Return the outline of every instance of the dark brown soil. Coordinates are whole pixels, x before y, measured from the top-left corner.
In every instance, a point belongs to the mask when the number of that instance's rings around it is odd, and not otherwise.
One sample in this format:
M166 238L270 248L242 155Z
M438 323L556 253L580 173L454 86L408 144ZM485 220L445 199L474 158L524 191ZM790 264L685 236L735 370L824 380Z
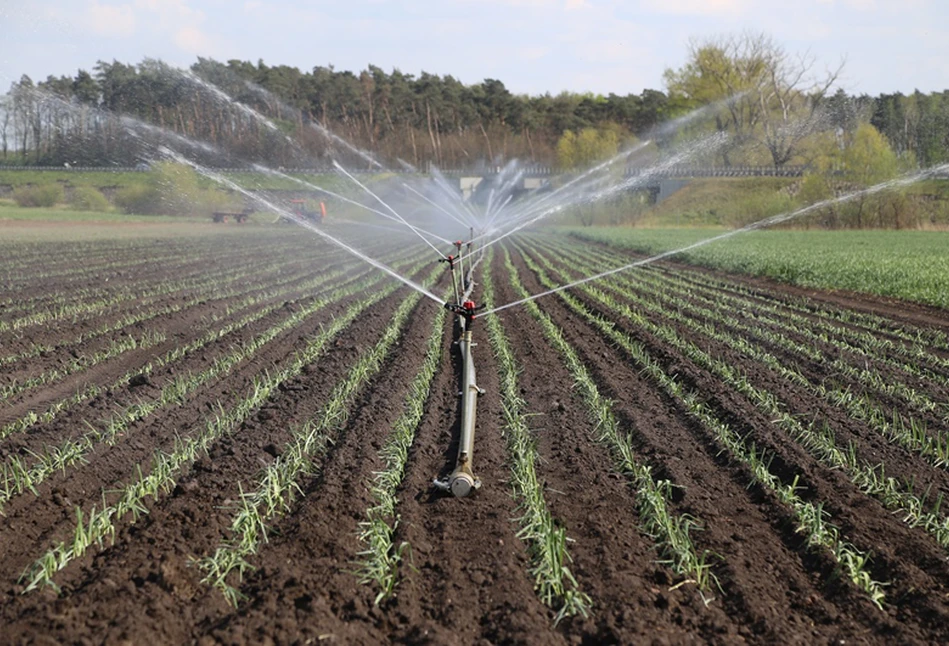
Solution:
M269 537L238 586L244 599L233 609L193 563L227 539L233 507L290 440L292 428L318 415L333 389L381 335L391 313L410 292L402 287L337 336L319 360L276 390L268 402L177 476L174 488L148 503L148 515L118 520L115 540L93 548L54 577L59 589L24 593L18 575L56 541L71 537L78 506L86 511L151 463L151 455L200 430L219 402L226 406L250 390L254 376L285 366L292 354L363 294L332 303L263 347L255 356L192 393L182 405L166 407L133 424L123 436L6 505L0 518L0 634L2 643L281 644L657 643L945 643L949 638L949 568L946 548L860 491L844 473L828 468L722 381L668 344L622 319L580 291L573 292L591 309L610 318L742 435L773 455L771 470L787 483L798 477L801 497L822 505L844 539L871 555L870 572L888 585L881 611L841 574L830 553L808 548L789 509L754 482L748 468L729 459L711 433L649 378L635 361L553 295L538 301L580 356L642 460L675 485L671 511L696 519L693 542L709 555L719 587L703 594L662 562L652 538L643 531L635 490L597 433L564 362L525 307L507 309L499 316L520 365L519 382L537 441L538 468L550 512L569 537L570 570L592 602L591 615L554 622L555 612L536 596L528 549L518 537L518 502L512 495L496 363L483 330L476 327L478 383L486 392L479 402L475 469L484 487L469 499L457 500L435 491L431 481L451 467L459 425L458 384L461 366L446 325L442 355L399 493L396 544L409 543L395 595L375 606L376 589L359 581L359 523L365 519L373 475L383 466L379 454L422 359L437 304L422 298L376 377L359 392L346 423L314 471L298 482L302 493L288 512L269 524ZM281 305L265 317L136 382L71 407L55 419L0 441L0 459L40 452L133 403L147 401L177 375L202 369L319 296L301 287L321 272L347 271L321 289L323 294L355 277L365 267L293 230L151 237L146 233L78 242L33 242L3 261L12 276L0 286L0 321L12 321L37 308L119 294L133 295L98 314L0 333L4 357L39 343L55 348L32 361L0 365L0 385L42 373L76 353L92 353L125 334L162 331L168 340L0 402L0 423L43 410L87 383L106 385L153 358L229 321L215 319L246 296L285 287L277 301L263 299L246 310ZM653 319L737 368L803 420L824 420L866 460L885 463L888 475L930 488L930 500L949 491L948 471L884 438L801 385L790 383L722 341L705 337L659 313ZM703 277L690 288L706 299L727 293L781 307L806 306L815 321L835 310L878 315L890 323L873 334L949 332L946 312L857 295L790 289L762 281L670 266ZM196 293L207 295L183 309L89 341L77 337L125 313L193 300ZM946 387L818 343L820 353L853 362L945 401ZM508 247L520 279L531 293L543 289L521 254L563 262L541 244ZM817 385L826 378L824 363L765 344L761 346ZM490 267L499 304L518 298L498 255ZM240 295L221 297L201 278L239 274ZM890 413L917 415L898 398L868 391ZM169 282L198 281L148 301L133 297ZM57 255L40 278L28 279L29 270L43 262L44 249ZM946 432L946 420L936 413L924 417L930 433ZM862 385L840 378L838 385L856 390ZM413 275L419 281L435 265L426 265ZM596 247L573 242L585 254Z

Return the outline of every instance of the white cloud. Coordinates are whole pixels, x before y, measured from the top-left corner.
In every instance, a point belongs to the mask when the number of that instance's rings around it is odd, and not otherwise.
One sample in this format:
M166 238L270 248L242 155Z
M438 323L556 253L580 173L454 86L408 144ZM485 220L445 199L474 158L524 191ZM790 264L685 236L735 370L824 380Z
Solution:
M840 4L848 8L860 10L868 10L877 8L876 0L816 0L817 4L832 6ZM911 0L907 0L908 3Z
M523 7L541 9L554 9L562 4L565 0L456 0L457 4L468 5L499 5L517 8ZM566 0L568 5L577 1L575 0Z
M161 27L182 28L195 26L204 21L205 15L202 11L192 8L189 4L189 0L135 0L135 7L157 14Z
M99 35L119 37L128 37L134 34L136 26L136 18L132 6L128 4L116 5L109 5L101 4L96 0L92 0L83 13L83 19L84 27Z
M213 45L211 37L197 27L191 26L187 26L177 30L174 35L174 42L178 47L186 52L197 55L206 55L213 54L217 48Z
M748 0L641 0L641 6L645 9L658 13L681 15L698 15L705 16L727 14L737 14L752 6L752 2Z
M551 47L541 46L534 47L526 47L519 50L519 56L522 60L535 61L544 57L551 51Z

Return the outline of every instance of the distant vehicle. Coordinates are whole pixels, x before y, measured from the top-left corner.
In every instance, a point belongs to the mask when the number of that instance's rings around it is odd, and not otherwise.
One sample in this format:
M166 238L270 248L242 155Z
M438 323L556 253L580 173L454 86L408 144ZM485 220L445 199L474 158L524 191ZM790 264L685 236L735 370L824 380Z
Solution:
M308 200L299 199L291 201L291 210L294 215L303 220L319 224L324 222L326 215L326 210L325 203L320 201L318 210L312 207L312 202Z
M214 212L212 215L212 220L217 223L226 223L232 219L238 223L245 223L254 210L250 208L246 208L239 212Z

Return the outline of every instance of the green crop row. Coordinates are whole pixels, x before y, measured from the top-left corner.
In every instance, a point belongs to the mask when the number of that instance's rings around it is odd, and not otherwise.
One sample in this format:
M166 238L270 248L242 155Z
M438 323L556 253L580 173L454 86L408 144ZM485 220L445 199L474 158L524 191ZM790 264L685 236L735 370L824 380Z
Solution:
M79 510L72 538L58 543L28 567L20 578L26 585L25 592L47 585L55 587L52 577L73 560L80 557L93 545L101 546L106 538L114 539L116 531L115 522L131 512L134 520L148 511L144 504L148 498L155 499L172 487L177 474L222 437L232 432L283 383L300 373L304 366L312 363L323 353L329 342L354 321L360 314L396 289L396 284L391 284L372 295L354 304L342 315L336 318L302 350L296 352L285 367L274 373L256 379L250 391L240 398L229 402L227 408L220 406L218 413L206 421L205 428L195 436L177 440L175 448L171 453L159 451L154 454L150 471L146 476L138 466L138 475L131 483L119 489L117 501L108 505L104 496L102 509L92 508L86 517Z
M723 331L722 326L732 327L751 337L762 337L774 344L823 363L823 356L814 357L809 347L792 341L782 334L772 334L762 327L741 325L733 320L726 310L704 308L698 303L702 298L691 292L686 299L672 293L667 287L650 289L644 280L630 281L614 276L603 282L608 288L643 311L678 322L687 328L728 345L755 361L767 366L777 374L837 407L844 409L854 419L862 422L875 432L907 449L918 453L931 460L936 467L949 466L949 434L935 430L931 434L923 421L893 411L889 416L868 394L855 393L851 387L835 387L826 383L812 383L798 370L741 336ZM829 363L841 372L863 378L864 385L879 385L887 392L898 392L915 401L923 401L928 409L936 409L936 403L910 388L899 389L880 375L867 369L857 370L838 360ZM586 263L574 256L559 249L560 256L582 273L592 273L603 269ZM649 293L649 298L640 297L628 288L631 286Z
M753 385L748 377L730 363L713 357L693 343L680 337L673 328L654 324L625 303L616 301L602 290L585 285L580 288L595 300L601 303L614 315L650 332L679 350L698 366L707 370L743 396L780 428L785 430L816 458L830 467L840 469L850 477L855 486L867 494L881 501L888 509L900 515L908 525L925 529L943 547L949 547L949 518L939 515L941 496L931 509L925 495L921 498L915 495L911 484L905 484L886 476L883 464L872 465L858 460L854 444L843 450L835 444L833 431L826 426L822 431L813 424L805 425L785 409L784 405L774 393Z
M546 504L544 489L537 476L536 464L539 459L533 434L527 423L526 402L521 398L517 376L520 370L499 318L494 316L486 318L485 324L490 342L499 366L500 390L505 434L512 462L511 467L513 493L523 514L518 520L520 527L517 535L527 544L537 592L543 602L557 611L555 622L566 616L588 615L592 603L588 595L581 590L568 565L571 559L567 547L569 540L565 528L555 521ZM482 299L488 310L494 305L494 289L489 270L485 270L482 282ZM489 252L487 263L490 268L494 249Z
M200 387L229 373L235 366L251 357L262 347L283 332L294 327L327 305L367 289L381 280L381 276L377 273L359 282L354 282L356 277L351 277L341 286L324 297L315 299L310 304L287 317L247 343L234 348L227 354L215 360L211 366L197 374L187 373L177 375L151 400L138 402L112 415L103 428L90 427L89 431L77 439L68 439L56 446L49 446L37 453L33 453L33 463L29 464L20 456L13 456L0 467L0 508L14 496L28 490L36 492L35 488L53 474L82 461L99 444L111 445L134 423L161 409L184 403L191 394ZM158 361L170 363L228 332L239 329L277 309L275 304L207 335L187 346L180 346ZM326 275L324 282L332 277Z
M16 380L0 387L0 402L23 393L33 388L52 384L61 379L89 368L133 350L150 348L166 340L165 334L160 332L147 332L137 337L129 336L118 341L114 341L106 348L90 355L79 355L59 367L51 368L38 375L20 381Z
M941 332L921 329L910 331L895 329L878 317L851 315L844 316L842 309L824 309L816 312L805 304L782 302L780 306L764 302L760 295L738 285L725 283L698 274L667 270L662 272L644 271L640 268L636 274L638 280L658 280L690 292L697 287L713 296L719 304L739 308L743 314L760 319L770 325L793 330L818 342L830 344L842 350L872 357L904 372L949 386L949 379L942 373L949 370L949 361L932 352L934 348L949 350L945 337ZM607 253L593 253L607 269L617 266L616 259ZM902 360L892 359L885 355L902 356ZM738 293L736 297L720 290ZM866 329L852 329L852 324ZM894 341L891 336L897 337L900 341Z
M949 233L930 231L804 231L777 230L746 232L696 248L675 257L690 263L733 272L766 277L800 286L855 291L897 298L949 308ZM612 228L588 228L571 232L578 237L650 254L682 248L723 233L719 230Z
M609 339L627 352L644 372L678 402L688 414L697 419L711 432L716 441L749 470L753 480L773 495L792 512L798 524L798 531L804 533L809 546L826 548L852 582L865 593L874 604L881 608L885 597L882 584L874 580L868 569L869 556L841 538L839 529L828 520L822 505L804 501L799 495L798 479L786 484L769 471L769 456L743 440L740 435L719 418L710 407L702 402L698 394L687 390L655 360L644 346L616 328L615 323L592 312L576 298L564 292L557 295L574 311L597 328ZM555 286L553 282L539 266L525 256L525 261L543 285L549 288ZM600 299L613 311L625 310L625 304L603 295ZM540 257L548 269L552 268L546 258Z
M366 520L360 523L359 539L367 546L361 555L358 573L362 583L374 583L378 590L375 600L376 605L392 595L398 582L399 565L409 545L406 541L396 547L393 540L399 523L399 517L396 511L398 488L403 480L411 446L425 411L425 406L434 377L442 357L442 344L446 311L440 308L434 319L421 369L410 384L401 415L393 425L379 454L384 466L382 470L376 473L369 487L373 503L366 511Z
M696 519L688 515L676 515L668 509L673 485L669 480L656 480L650 467L637 457L632 446L631 436L621 429L610 401L602 396L593 378L575 350L566 340L562 331L533 300L525 304L526 309L540 324L548 341L559 353L574 379L574 384L585 402L591 421L595 427L597 440L608 448L619 471L631 479L637 497L643 532L655 542L663 559L677 575L688 577L680 583L693 582L703 595L707 594L715 583L708 552L698 553L691 538L691 531L702 527ZM513 289L519 297L526 298L529 294L523 286L506 249L505 262Z
M301 477L313 474L317 463L348 422L353 404L362 387L378 374L389 351L401 335L405 323L421 297L418 292L414 292L403 300L384 329L381 339L369 350L361 354L347 377L335 386L328 400L317 415L293 432L293 439L256 480L256 487L247 493L242 491L231 524L231 537L222 542L212 555L199 559L197 564L206 574L204 581L220 590L232 605L238 605L239 591L226 580L235 569L242 575L250 566L247 559L257 553L260 544L267 541L267 524L276 516L288 512L300 489L297 483ZM422 284L428 288L444 270L437 266Z

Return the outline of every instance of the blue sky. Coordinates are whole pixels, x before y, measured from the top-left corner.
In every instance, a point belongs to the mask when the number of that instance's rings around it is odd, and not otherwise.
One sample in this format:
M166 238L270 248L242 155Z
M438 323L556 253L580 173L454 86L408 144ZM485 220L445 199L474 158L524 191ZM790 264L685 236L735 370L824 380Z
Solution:
M488 78L501 79L512 92L536 94L551 92L640 93L644 88L663 89L662 72L684 64L688 41L750 30L769 34L790 53L813 56L817 73L846 61L840 85L852 93L939 91L949 88L949 3L944 0L523 0L75 0L0 0L0 92L25 73L37 80L50 75L73 74L80 68L91 70L98 59L136 63L149 56L185 68L202 55L223 61L233 58L304 68L332 64L338 69L361 70L371 63L388 70L450 74L469 84Z

